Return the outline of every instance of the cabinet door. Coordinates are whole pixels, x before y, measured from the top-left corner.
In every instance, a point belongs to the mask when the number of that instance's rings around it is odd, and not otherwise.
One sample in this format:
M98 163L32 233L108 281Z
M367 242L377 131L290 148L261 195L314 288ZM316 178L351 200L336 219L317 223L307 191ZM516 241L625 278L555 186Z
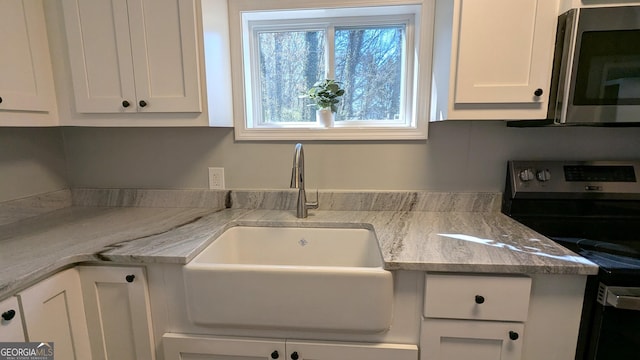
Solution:
M201 112L201 104L196 19L196 2L192 0L137 0L128 2L129 20L135 77L138 111L151 112Z
M0 110L41 111L45 112L51 110L53 99L53 81L43 8L41 0L25 0L21 1L9 0L0 0L0 34L2 34L2 50L0 54Z
M192 0L63 0L64 13L77 112L85 113L154 112L201 112L201 106L196 21L196 2Z
M145 275L142 269L134 268L96 267L78 267L81 280L92 352L94 360L143 360L155 359L149 301Z
M126 0L62 0L75 99L76 110L81 113L105 113L136 112L136 100L128 17Z
M22 306L28 341L33 342L54 342L56 359L83 360L91 359L91 353L83 304L79 276L76 269L69 269L56 274L25 290L18 294L19 299Z
M297 341L287 340L286 345L287 353L285 359L324 360L387 360L391 359L398 360L418 360L418 348L414 345L376 343L351 343L308 341Z
M25 342L25 337L22 324L22 319L17 299L16 297L12 297L1 302L0 303L0 342Z
M286 359L285 344L283 340L267 339L213 337L206 336L175 334L167 333L162 337L165 360L220 360L224 359L245 360Z
M536 90L541 89L543 94L548 94L554 45L554 35L557 16L557 5L555 1L543 0L523 0L519 1L505 0L459 0L456 16L458 21L457 28L457 55L454 100L456 104L507 103L536 103L541 101L544 97L535 95Z
M428 360L516 360L521 359L524 325L520 323L514 323L479 321L455 320L425 319L421 331L421 360Z

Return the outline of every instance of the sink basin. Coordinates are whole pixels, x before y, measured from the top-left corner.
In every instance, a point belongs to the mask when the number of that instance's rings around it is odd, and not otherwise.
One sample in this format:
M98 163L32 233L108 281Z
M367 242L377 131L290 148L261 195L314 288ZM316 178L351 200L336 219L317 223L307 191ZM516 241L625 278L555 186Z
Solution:
M230 228L195 258L191 263L209 264L275 265L288 266L322 266L375 268L383 265L376 239L372 231L364 229L320 228L262 227L249 227L239 226Z
M393 278L391 273L382 268L383 264L375 232L365 229L339 228L312 228L236 226L228 229L183 268L189 319L196 324L210 326L379 332L387 330L391 323L393 299Z

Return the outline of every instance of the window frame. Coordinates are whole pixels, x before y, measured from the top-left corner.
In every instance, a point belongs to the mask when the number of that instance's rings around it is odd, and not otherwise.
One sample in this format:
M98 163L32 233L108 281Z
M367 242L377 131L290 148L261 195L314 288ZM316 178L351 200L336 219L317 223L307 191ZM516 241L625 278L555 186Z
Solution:
M433 22L434 18L434 0L413 1L395 0L348 0L344 1L320 0L265 0L258 2L247 0L229 0L229 8L231 32L233 93L235 118L234 123L236 140L411 140L426 139L428 124ZM403 67L405 73L402 110L406 120L401 122L392 120L352 120L337 121L336 126L329 128L320 127L314 122L290 122L281 124L254 125L253 118L261 113L260 92L259 56L249 56L258 46L255 34L261 30L305 30L347 27L395 25L405 23L405 57ZM334 60L333 37L328 32L326 38L330 53L324 55L329 71L334 71ZM374 20L373 16L382 16L383 20ZM332 78L331 72L327 77Z

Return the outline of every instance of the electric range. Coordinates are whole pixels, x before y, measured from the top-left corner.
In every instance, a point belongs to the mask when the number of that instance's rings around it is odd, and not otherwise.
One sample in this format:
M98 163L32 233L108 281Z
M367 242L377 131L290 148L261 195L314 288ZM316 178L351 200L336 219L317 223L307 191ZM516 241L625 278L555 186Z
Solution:
M509 161L507 169L507 176L502 206L502 212L538 232L593 262L599 266L598 275L589 277L586 287L576 359L636 359L640 354L640 161Z

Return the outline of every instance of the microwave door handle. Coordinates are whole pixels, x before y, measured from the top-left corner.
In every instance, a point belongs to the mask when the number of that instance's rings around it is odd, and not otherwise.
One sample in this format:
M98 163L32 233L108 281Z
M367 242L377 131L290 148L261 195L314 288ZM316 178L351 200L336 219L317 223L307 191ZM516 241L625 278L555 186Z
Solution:
M608 286L607 291L606 304L619 309L640 311L640 288L609 287Z
M556 37L556 45L554 57L554 65L552 73L550 100L547 117L554 120L555 123L565 123L567 107L570 101L569 94L571 87L570 83L572 76L575 46L579 13L580 9L572 9L559 16Z

